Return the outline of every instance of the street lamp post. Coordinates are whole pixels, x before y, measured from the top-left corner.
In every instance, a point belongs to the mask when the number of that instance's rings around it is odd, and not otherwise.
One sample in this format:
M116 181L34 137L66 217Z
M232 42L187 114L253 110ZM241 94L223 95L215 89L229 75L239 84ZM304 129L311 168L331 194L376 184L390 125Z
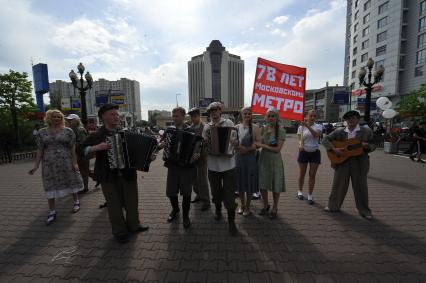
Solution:
M85 68L83 64L80 62L77 68L78 68L78 73L80 74L80 78L78 78L77 74L76 74L73 69L69 74L69 76L75 89L78 89L80 94L82 120L83 126L87 126L87 115L86 96L86 92L87 90L92 88L93 80L92 75L88 72L87 71L84 77L87 81L87 85L85 87L83 76Z
M383 66L381 66L375 71L373 75L372 74L372 69L374 65L374 60L370 57L367 63L368 72L368 76L367 71L364 66L360 69L358 77L359 77L359 82L360 86L365 86L366 94L365 111L364 115L364 119L367 124L367 125L371 127L371 120L370 116L371 102L371 97L372 89L375 84L380 81L383 75L385 70ZM372 82L372 75L374 79ZM366 80L366 76L367 74L367 78Z
M178 95L182 95L179 93L177 93L176 96L176 107L178 107Z

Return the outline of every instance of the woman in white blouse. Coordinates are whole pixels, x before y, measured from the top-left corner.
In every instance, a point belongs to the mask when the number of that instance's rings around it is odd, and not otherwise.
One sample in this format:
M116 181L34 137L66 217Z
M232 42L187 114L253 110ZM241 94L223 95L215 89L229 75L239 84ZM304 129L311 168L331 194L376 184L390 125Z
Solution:
M316 173L321 161L321 156L319 148L319 143L318 141L323 127L319 124L315 123L316 114L314 110L310 110L307 114L306 121L301 123L298 129L297 134L299 141L299 149L298 162L300 171L299 172L299 181L298 179L299 190L297 196L299 200L304 200L303 189L305 176L309 163L309 191L307 196L308 204L313 205L314 203L312 195L314 189Z

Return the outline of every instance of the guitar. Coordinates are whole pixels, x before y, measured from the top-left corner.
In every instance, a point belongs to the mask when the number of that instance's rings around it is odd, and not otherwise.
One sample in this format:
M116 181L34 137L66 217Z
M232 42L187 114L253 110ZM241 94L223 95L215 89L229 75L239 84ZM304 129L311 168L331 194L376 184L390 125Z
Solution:
M364 152L363 146L361 142L357 139L347 139L349 140L341 141L337 141L337 140L330 142L337 148L343 148L342 154L338 155L332 150L327 151L328 158L329 158L332 165L335 165L343 163L346 160L351 157L362 155Z

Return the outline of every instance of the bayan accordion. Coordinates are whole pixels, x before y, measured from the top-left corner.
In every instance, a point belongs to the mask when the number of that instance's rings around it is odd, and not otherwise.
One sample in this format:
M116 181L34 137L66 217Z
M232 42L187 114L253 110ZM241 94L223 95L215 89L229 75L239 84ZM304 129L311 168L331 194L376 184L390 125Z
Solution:
M194 154L201 153L202 143L203 145L203 137L192 132L186 130L182 130L174 128L169 128L165 130L164 136L165 146L163 152L163 160L179 166L187 166L192 164L196 161L194 158Z
M157 149L157 140L153 137L148 135L135 132L125 131L121 131L113 135L107 136L106 141L110 146L108 150L108 161L110 169L136 169L136 170L148 172L152 153Z
M206 132L207 151L210 155L217 156L226 156L230 157L234 155L234 147L231 143L231 140L238 139L238 133L236 127L225 127L211 126Z

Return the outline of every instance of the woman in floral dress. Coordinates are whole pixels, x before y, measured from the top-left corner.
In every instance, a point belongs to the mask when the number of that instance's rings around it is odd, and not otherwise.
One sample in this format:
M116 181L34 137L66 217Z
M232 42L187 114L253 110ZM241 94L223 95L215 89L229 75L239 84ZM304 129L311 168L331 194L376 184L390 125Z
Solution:
M75 148L75 135L71 128L64 127L64 115L58 110L50 110L46 112L45 121L48 127L40 129L37 135L37 142L38 148L34 167L29 172L32 176L39 167L40 162L42 161L42 177L43 185L48 201L50 211L47 218L46 223L48 225L56 219L57 213L55 209L55 199L65 196L69 194L73 194L73 213L78 212L80 208L80 204L77 193L84 188L82 179L78 169L77 158Z
M262 149L259 159L259 186L264 204L263 208L259 214L262 215L266 215L270 208L268 201L268 191L271 191L273 195L273 207L269 215L271 219L276 218L280 193L285 191L284 167L281 155L281 150L285 140L285 130L279 126L279 114L277 110L273 109L269 109L266 114L267 126L262 129L261 137L262 141L254 143Z

